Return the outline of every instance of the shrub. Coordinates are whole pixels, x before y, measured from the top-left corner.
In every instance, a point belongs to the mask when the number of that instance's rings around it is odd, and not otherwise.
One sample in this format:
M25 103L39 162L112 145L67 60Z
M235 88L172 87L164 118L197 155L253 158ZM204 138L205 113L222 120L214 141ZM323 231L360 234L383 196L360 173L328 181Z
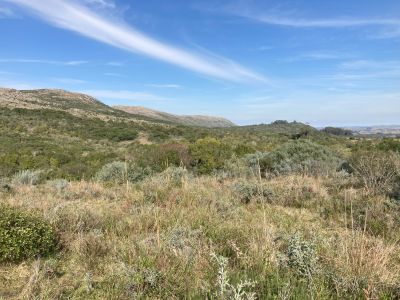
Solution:
M333 172L337 170L341 162L340 158L327 147L312 142L307 140L295 140L287 143L269 153L261 153L251 156L247 156L248 161L253 168L258 166L264 176L269 173L276 175L295 173L315 175L321 175Z
M243 203L249 203L252 199L256 197L265 199L269 200L273 198L274 194L268 187L258 184L260 183L246 182L239 182L234 185L234 192Z
M64 179L57 179L55 180L49 182L49 183L51 187L55 189L55 190L58 194L62 194L66 192L67 189L70 185L68 181Z
M26 171L21 171L15 174L12 178L12 183L18 185L35 185L39 183L41 179L41 175L42 173L41 171L25 170Z
M192 157L192 165L199 174L210 174L212 171L222 169L226 160L232 156L232 150L230 146L214 138L207 138L203 139L200 139L190 146L189 149L190 154Z
M185 168L181 167L170 167L163 171L160 175L166 182L171 183L175 186L181 186L185 180L187 180L189 175L187 170Z
M396 180L400 173L400 155L395 153L388 153L376 151L368 152L361 153L357 152L353 154L350 163L354 171L354 173L361 182L367 191L373 194L378 194L382 193L386 194L390 194L396 186Z
M341 128L333 127L326 127L321 131L332 135L341 136L353 136L353 132L350 130L345 129Z
M317 268L318 257L316 251L314 243L310 241L306 241L300 234L297 233L289 237L286 250L284 251L285 257L284 263L294 271L298 276L310 279L312 275L316 272Z
M6 192L10 192L12 189L10 185L10 183L8 179L4 178L0 178L0 191Z
M217 290L214 294L215 298L218 299L252 300L257 299L256 294L253 290L257 282L247 280L241 281L235 285L231 283L228 274L227 270L228 264L228 259L222 256L218 256L214 253L211 254L213 259L214 259L218 266L218 273L216 287L217 285Z
M39 217L31 213L18 209L5 206L0 206L0 262L18 262L24 259L33 258L39 256L46 256L52 253L56 250L57 240L54 229L46 222Z
M105 165L96 175L95 178L100 181L107 182L111 182L120 184L128 181L132 182L136 182L142 180L147 176L151 174L151 169L147 168L138 167L124 162L117 161Z

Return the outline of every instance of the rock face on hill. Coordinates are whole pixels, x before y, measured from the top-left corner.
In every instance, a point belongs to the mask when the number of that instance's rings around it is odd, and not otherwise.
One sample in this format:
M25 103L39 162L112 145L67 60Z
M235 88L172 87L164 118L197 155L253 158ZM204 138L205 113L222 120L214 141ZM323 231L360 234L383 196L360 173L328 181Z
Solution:
M192 126L207 127L211 128L216 127L231 127L236 125L228 120L224 118L219 117L196 115L176 115L158 111L138 106L114 106L114 108L131 114L144 116L162 121L181 124L184 125Z

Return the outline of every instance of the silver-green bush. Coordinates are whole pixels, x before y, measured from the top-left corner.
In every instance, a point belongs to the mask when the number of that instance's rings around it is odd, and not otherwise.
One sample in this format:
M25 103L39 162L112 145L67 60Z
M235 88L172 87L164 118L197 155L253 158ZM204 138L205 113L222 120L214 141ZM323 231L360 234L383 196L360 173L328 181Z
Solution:
M17 173L12 177L12 183L15 185L35 185L39 183L41 179L42 171L34 170L25 170Z

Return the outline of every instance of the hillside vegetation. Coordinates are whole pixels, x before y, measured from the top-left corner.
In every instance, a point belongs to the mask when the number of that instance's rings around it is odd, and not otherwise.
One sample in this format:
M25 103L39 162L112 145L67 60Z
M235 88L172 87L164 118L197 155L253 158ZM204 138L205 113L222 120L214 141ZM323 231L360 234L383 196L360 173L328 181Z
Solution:
M220 128L206 128L189 126L132 115L117 111L84 96L73 97L73 101L59 102L59 93L51 99L47 91L39 107L31 104L31 94L41 101L40 91L17 91L29 100L0 103L0 299L396 299L400 298L400 141L394 138L360 137L332 128L322 131L301 123L281 121L266 125Z

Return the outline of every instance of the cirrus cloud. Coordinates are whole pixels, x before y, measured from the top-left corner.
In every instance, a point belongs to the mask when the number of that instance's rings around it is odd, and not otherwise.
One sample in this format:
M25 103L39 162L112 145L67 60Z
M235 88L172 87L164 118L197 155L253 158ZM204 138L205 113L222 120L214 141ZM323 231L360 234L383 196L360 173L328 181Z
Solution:
M68 0L6 0L31 11L47 22L57 27L72 31L84 36L134 53L138 53L188 69L204 75L226 80L235 81L265 81L264 77L228 59L212 55L202 55L161 42L142 33L127 24L108 19L76 1Z

